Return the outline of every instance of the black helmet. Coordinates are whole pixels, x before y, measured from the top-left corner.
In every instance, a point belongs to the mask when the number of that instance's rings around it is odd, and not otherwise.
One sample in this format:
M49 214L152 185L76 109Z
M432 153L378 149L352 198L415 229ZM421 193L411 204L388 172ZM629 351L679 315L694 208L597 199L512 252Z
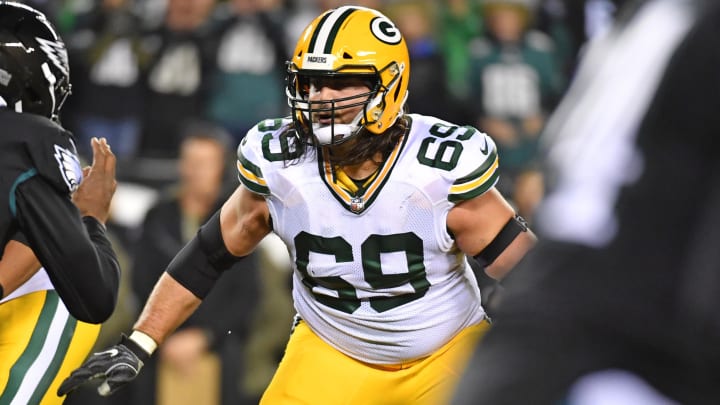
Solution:
M51 24L42 13L26 5L14 2L0 0L0 95L8 107L20 112L26 112L40 115L56 120L61 107L70 92L69 67L66 47Z

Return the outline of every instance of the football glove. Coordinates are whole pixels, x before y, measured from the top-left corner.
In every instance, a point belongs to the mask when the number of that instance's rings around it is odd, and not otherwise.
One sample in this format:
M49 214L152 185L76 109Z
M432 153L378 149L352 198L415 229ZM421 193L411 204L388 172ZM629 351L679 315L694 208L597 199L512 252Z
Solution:
M72 372L70 376L63 381L57 392L58 396L63 396L89 381L102 380L97 390L101 396L109 396L137 377L145 362L151 356L137 344L123 334L120 343L100 352L92 354L79 368Z

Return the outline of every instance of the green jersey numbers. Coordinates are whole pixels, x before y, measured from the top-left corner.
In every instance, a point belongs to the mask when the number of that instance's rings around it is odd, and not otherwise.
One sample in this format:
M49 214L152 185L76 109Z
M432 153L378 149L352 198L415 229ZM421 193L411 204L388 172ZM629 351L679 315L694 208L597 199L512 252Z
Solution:
M448 201L456 203L476 197L484 193L494 186L498 179L498 157L495 145L491 138L472 127L468 126L461 127L439 122L433 124L426 132L431 135L422 139L417 155L418 163L452 173L455 178L453 183L448 192Z
M410 284L414 292L405 294L386 297L370 297L370 306L378 312L383 312L417 299L425 295L430 284L427 278L424 264L423 241L412 232L398 234L388 235L372 235L363 242L361 246L362 262L365 279L374 289L385 289ZM392 274L386 274L382 272L381 253L404 252L408 267L408 273Z
M408 113L408 129L377 170L377 174L359 190L351 191L344 188L333 165L321 147L289 163L280 159L295 150L289 119L264 121L249 131L239 147L240 178L248 189L264 196L273 222L273 232L286 244L292 260L294 307L298 314L320 337L340 351L362 361L377 364L399 364L408 359L426 356L443 345L464 327L479 322L484 315L477 283L464 255L460 254L447 232L446 213L460 200L471 197L493 186L496 161L495 145L488 136L474 128L453 125L434 117Z
M298 150L288 141L289 137L285 136L285 131L277 131L289 122L283 119L268 119L259 123L257 127L259 132L268 132L263 135L261 143L263 157L267 160L272 162L296 159L299 157Z
M265 119L257 124L240 143L237 153L237 167L239 174L239 179L243 185L254 192L265 195L270 194L261 166L260 156L254 148L248 146L249 139L257 136L261 136L260 147L260 153L264 161L277 162L299 158L299 153L289 140L282 128L291 123L290 119Z
M436 123L428 131L434 137L427 137L423 139L417 155L418 160L421 164L437 168L448 171L455 169L458 164L461 154L464 148L462 142L471 138L475 135L480 133L475 128L468 126L461 127L440 123ZM481 153L487 155L489 149L486 141L485 146L480 148Z
M262 149L263 157L269 161L273 162L297 159L299 156L299 152L295 147L290 145L289 138L282 134L276 138L273 133L268 133L263 136L262 143ZM273 143L277 144L277 151L273 151Z
M361 245L361 261L364 279L374 290L385 290L407 285L412 287L413 292L398 294L369 297L370 306L377 312L384 312L423 297L430 286L424 265L423 242L416 234L410 232L401 234L383 235L370 235ZM341 237L326 237L300 232L294 239L296 251L296 266L302 277L302 283L309 288L317 301L325 305L350 314L356 311L361 305L355 287L339 276L328 276L322 277L310 275L308 269L310 258L310 252L332 255L336 263L350 262L354 261L351 245ZM382 267L382 253L404 252L408 268L407 272L388 274L384 273ZM317 286L336 291L337 297L311 291Z
M341 237L334 237L330 238L310 234L306 232L301 232L295 237L296 257L296 265L298 270L302 275L302 283L311 290L315 287L320 286L337 292L338 298L312 292L316 299L323 304L341 311L352 313L360 306L354 287L339 276L315 277L310 276L308 269L310 258L310 252L333 255L336 263L353 262L352 246Z
M267 119L257 124L258 131L262 132L275 131L281 128L286 122L286 121L280 118L275 119Z

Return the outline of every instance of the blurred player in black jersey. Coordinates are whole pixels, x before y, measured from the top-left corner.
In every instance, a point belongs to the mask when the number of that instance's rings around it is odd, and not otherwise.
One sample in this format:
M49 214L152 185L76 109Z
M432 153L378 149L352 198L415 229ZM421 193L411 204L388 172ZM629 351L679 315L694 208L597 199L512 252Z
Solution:
M59 381L83 360L96 340L100 323L108 318L115 308L120 270L113 248L106 237L104 225L115 188L115 157L104 139L92 139L93 163L91 167L81 169L71 135L59 125L58 114L70 90L67 55L64 44L43 14L20 3L0 1L0 186L3 197L0 203L0 404L60 404L63 400L55 394Z
M541 206L538 216L541 243L505 281L505 291L493 327L479 347L453 403L478 405L585 403L586 398L599 398L592 386L603 387L599 397L612 404L645 403L720 404L720 316L720 110L720 4L716 1L659 0L625 3L611 32L590 46L573 86L547 126L547 160L552 190ZM644 384L645 392L656 391L639 401L630 392Z

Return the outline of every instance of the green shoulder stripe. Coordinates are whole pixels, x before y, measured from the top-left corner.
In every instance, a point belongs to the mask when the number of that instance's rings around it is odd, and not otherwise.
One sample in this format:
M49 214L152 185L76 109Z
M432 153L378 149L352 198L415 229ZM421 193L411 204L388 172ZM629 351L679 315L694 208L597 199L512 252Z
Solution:
M449 194L448 199L451 202L456 203L474 198L484 193L494 186L498 180L499 174L496 170L488 179L488 180L480 185L480 186L461 193L455 193Z
M453 183L454 186L469 183L484 175L491 168L496 165L497 155L497 151L493 150L483 164L475 170L466 176L458 179Z
M238 156L237 166L240 180L247 188L254 192L261 194L270 194L270 191L259 167L251 162L242 155L240 152Z
M498 160L497 151L493 150L483 164L466 176L456 180L450 188L449 193L448 200L452 202L457 202L473 198L485 192L495 185L499 175L497 170L498 166Z

